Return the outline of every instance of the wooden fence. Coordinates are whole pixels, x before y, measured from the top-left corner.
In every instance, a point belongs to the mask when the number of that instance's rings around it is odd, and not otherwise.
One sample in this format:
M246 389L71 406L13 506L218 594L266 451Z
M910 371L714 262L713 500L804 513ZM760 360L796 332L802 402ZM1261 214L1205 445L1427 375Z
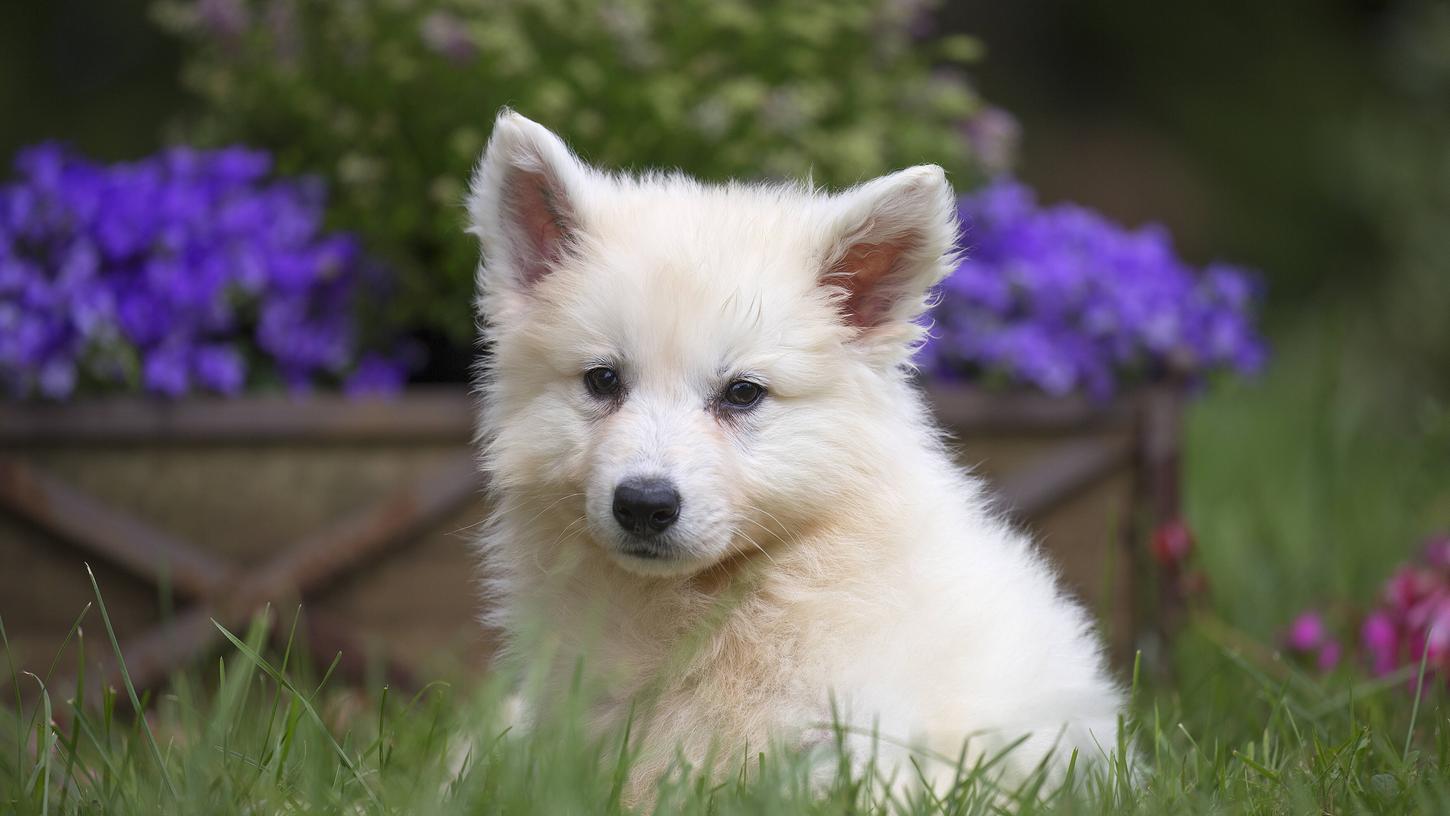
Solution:
M76 617L94 596L83 563L93 566L134 681L149 686L220 644L213 619L235 630L270 602L285 624L297 602L305 605L306 639L325 665L340 651L346 676L380 670L405 685L433 670L483 667L490 645L476 619L479 604L470 538L487 511L470 444L474 416L469 397L459 389L417 390L388 401L351 401L339 397L199 399L168 403L121 397L60 405L0 404L0 612L19 665L42 672L55 658ZM1032 528L1062 568L1064 580L1096 610L1120 659L1153 636L1167 612L1146 571L1143 542L1150 528L1178 514L1179 393L1169 388L1139 391L1109 404L938 387L927 390L937 415L958 437L961 460L992 481L1002 506ZM88 675L98 682L117 682L94 610L86 620ZM62 653L60 666L75 667L75 656Z

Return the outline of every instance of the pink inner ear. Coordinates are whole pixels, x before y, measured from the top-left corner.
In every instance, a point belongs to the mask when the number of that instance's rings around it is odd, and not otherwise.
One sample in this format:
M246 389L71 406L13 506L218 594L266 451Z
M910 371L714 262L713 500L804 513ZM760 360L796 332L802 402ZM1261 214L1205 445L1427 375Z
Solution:
M549 272L562 256L567 233L559 193L552 179L545 173L516 169L510 175L508 182L508 204L516 231L517 262L523 282L531 286Z
M860 243L853 245L833 267L826 281L846 290L847 296L842 305L847 323L861 329L868 329L881 324L888 316L900 292L893 279L900 259L910 243L911 237L907 235L877 243Z

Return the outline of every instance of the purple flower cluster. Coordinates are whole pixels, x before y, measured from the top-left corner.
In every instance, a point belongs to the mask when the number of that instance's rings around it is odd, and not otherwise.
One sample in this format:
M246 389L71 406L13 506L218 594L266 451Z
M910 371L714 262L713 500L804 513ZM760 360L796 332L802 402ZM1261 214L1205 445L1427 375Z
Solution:
M396 365L378 357L360 358L354 303L366 287L381 280L350 236L322 232L324 190L314 180L283 181L269 178L271 163L267 154L239 148L205 151L177 147L141 161L107 166L91 162L52 144L24 150L16 160L17 180L0 188L0 391L14 397L66 398L77 391L139 390L172 397L200 391L230 395L271 381L298 390L359 375L364 390L402 382Z
M1129 231L1086 208L1073 205L1039 207L1031 190L1010 179L1000 179L960 202L962 263L942 285L929 339L918 357L923 370L935 377L1035 388L1055 396L1079 392L1106 399L1127 383L1200 376L1216 369L1256 372L1265 360L1265 348L1252 319L1259 292L1252 275L1221 263L1197 271L1176 257L1169 235L1158 226Z

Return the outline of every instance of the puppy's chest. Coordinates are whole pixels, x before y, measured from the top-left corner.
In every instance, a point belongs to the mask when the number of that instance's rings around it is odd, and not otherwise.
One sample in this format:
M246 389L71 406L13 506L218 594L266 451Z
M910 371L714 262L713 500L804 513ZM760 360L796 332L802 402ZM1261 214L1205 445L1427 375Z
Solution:
M754 735L794 711L824 709L828 692L795 627L784 625L777 617L758 610L754 617L743 607L708 634L686 628L651 644L652 648L616 649L608 656L609 690L595 709L602 720L616 721L645 705L655 708L654 720L667 720L684 729L711 728L723 734Z

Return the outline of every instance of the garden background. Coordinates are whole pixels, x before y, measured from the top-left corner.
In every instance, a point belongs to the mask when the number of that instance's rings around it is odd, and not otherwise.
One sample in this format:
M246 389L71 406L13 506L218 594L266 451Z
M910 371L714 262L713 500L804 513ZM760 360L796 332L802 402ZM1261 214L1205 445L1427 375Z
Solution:
M1022 802L1060 810L1450 812L1445 684L1450 674L1450 190L1450 6L1428 0L1239 2L843 3L802 13L775 4L498 2L51 2L0 8L0 157L50 142L0 181L43 189L44 167L69 167L69 186L149 208L102 165L140 160L176 144L249 150L154 162L187 192L170 227L202 236L233 189L262 202L228 239L263 247L267 282L254 290L225 262L215 274L248 292L219 324L190 318L168 287L132 326L114 303L120 343L84 335L86 311L67 301L69 376L49 346L25 357L17 315L40 313L19 284L0 282L0 365L10 407L42 411L109 394L143 392L151 399L306 391L371 404L403 386L458 389L475 354L467 297L477 249L461 231L457 201L498 105L510 104L577 143L587 158L612 167L678 165L705 176L804 176L837 186L922 160L948 166L976 229L923 367L930 381L1094 401L1147 384L1187 383L1181 464L1182 517L1158 518L1139 543L1161 586L1149 609L1176 619L1136 682L1130 732L1150 765L1144 784ZM489 692L433 689L411 703L379 691L380 676L310 696L274 667L285 637L258 651L227 645L222 679L204 670L153 690L154 716L128 719L125 684L93 716L17 677L3 716L18 750L0 752L0 813L72 808L238 809L238 799L325 810L356 802L396 810L450 806L599 807L618 793L597 749L562 725L555 741L495 752L451 784L434 727L489 732ZM1097 286L1158 296L1134 324L1122 299L1105 299L1120 328L1101 336L1083 316L1050 320L1059 244L1087 260L1065 274L1102 276ZM787 770L727 789L680 788L680 809L794 812L809 807ZM1039 271L1003 306L991 282L1019 268ZM828 802L865 808L881 792L841 783ZM16 194L3 212L11 256L25 231ZM1158 345L1154 316L1200 328ZM88 651L110 651L94 608L84 628ZM412 654L413 685L423 687L435 664ZM25 616L0 597L0 622ZM236 755L200 749L224 736ZM288 212L297 234L271 229ZM991 805L962 793L968 811Z

